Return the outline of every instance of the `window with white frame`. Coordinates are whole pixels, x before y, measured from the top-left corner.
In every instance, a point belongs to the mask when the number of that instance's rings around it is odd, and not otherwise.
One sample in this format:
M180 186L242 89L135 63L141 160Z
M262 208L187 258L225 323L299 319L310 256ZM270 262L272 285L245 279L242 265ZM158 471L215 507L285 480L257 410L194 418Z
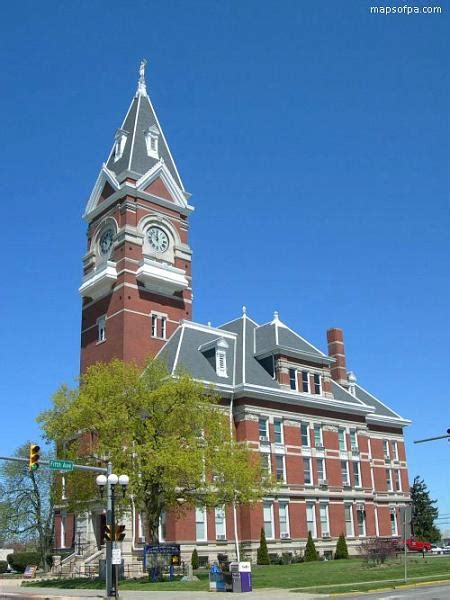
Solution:
M359 461L353 461L352 463L353 473L354 483L355 487L361 487L361 478L360 465Z
M270 454L268 453L261 453L260 457L261 463L261 471L263 479L267 479L270 477L271 471L270 458Z
M322 390L321 389L321 376L318 374L314 374L313 378L314 382L314 394L320 395Z
M386 478L386 485L387 491L393 491L391 473L390 468L385 470Z
M320 503L320 508L319 512L320 516L320 521L321 531L322 537L329 537L329 508L327 503Z
M141 542L145 542L146 538L145 529L145 523L143 515L139 512L138 517L137 531L138 537L138 541Z
M217 349L216 352L216 374L221 377L227 377L226 351L222 349Z
M166 524L167 526L166 512L162 511L159 519L159 523L158 532L159 542L165 542L166 538Z
M154 158L158 158L159 133L159 131L155 124L147 129L144 134L145 138L147 152L148 156L150 156Z
M293 390L297 390L297 373L296 369L289 368L289 373L290 389Z
M363 506L359 506L358 508L357 506L357 518L358 536L363 537L366 535L366 515L365 510Z
M304 422L302 422L300 427L301 443L302 446L309 446L309 435L308 430L309 432L308 424Z
M306 505L306 515L307 529L308 533L310 532L312 537L315 538L317 537L316 528L316 521L315 504L307 502Z
M104 315L97 319L97 343L101 343L105 341L106 341L106 316Z
M326 479L325 462L325 458L318 458L316 459L317 463L317 476L319 480L319 485L321 481L324 482Z
M347 447L346 446L346 434L345 429L339 427L338 432L339 450L342 451L346 451Z
M394 490L399 492L402 491L401 482L401 474L399 469L393 471L394 486Z
M206 512L206 507L197 507L195 512L196 526L196 541L207 541L207 535Z
M151 336L156 338L163 339L167 339L167 316L157 313L153 313L150 315L151 319Z
M352 429L350 431L350 442L352 450L356 450L358 449L358 445L357 438L356 430Z
M114 160L117 161L122 157L126 142L127 136L127 132L119 129L116 133L115 137L114 152Z
M383 440L383 451L385 458L390 458L390 453L389 444L388 440Z
M308 371L302 371L302 388L303 392L309 393L310 389L309 379L309 375Z
M311 485L312 483L311 461L311 457L303 457L304 482L305 485Z
M263 514L264 530L266 539L273 539L274 537L273 509L273 506L271 502L263 502Z
M314 428L314 437L315 447L323 447L322 429L321 425L315 423Z
M66 540L65 542L66 534L66 523L67 517L65 513L61 513L60 516L60 547L65 549L66 545Z
M279 482L284 482L286 478L285 477L285 459L284 455L278 455L278 453L275 457L276 463L276 480Z
M279 502L279 516L280 538L285 539L290 537L289 522L289 506L288 502Z
M340 461L341 466L341 470L342 482L343 486L349 486L350 484L349 472L348 465L348 461L344 460Z
M260 440L264 441L268 440L268 419L265 417L259 417L258 422L259 430L259 434Z
M397 536L398 534L397 514L395 508L392 508L390 511L391 534L393 536Z
M215 508L215 526L216 540L226 540L226 524L225 507L221 506Z
M346 530L346 536L348 537L352 537L354 536L353 513L353 508L352 504L345 504L344 507L345 520Z
M284 443L283 442L283 438L282 421L281 419L274 419L274 439L275 443L280 444Z
M393 456L394 460L398 461L399 459L398 446L398 442L394 440L395 441L392 441Z

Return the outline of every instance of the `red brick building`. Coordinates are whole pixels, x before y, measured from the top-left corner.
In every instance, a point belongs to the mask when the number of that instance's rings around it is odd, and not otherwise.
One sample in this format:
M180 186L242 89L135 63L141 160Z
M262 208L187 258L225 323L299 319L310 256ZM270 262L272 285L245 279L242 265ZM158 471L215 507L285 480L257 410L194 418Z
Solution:
M397 536L400 530L399 509L408 499L409 488L403 429L409 422L357 384L354 374L347 372L342 329L330 329L327 333L328 349L326 354L284 324L276 312L270 322L259 325L243 310L242 316L217 328L192 322L191 249L189 245L189 215L193 210L149 97L142 68L138 88L89 199L84 216L88 228L83 280L79 291L82 297L81 370L96 361L117 358L141 362L151 353L159 353L173 373L178 366L184 366L197 380L216 386L232 413L238 439L245 440L260 454L264 467L275 475L281 486L257 508L239 508L235 516L230 508L205 511L201 506L179 521L167 515L161 526L161 539L181 543L186 554L196 545L200 555L215 557L218 552L233 552L235 518L239 538L254 551L258 545L261 527L265 529L270 552L302 551L310 530L321 553L334 550L337 537L344 531L351 549L365 536ZM101 513L76 522L62 512L56 516L56 546L65 547L73 545L78 530L85 541L96 540L100 544ZM130 521L132 547L137 550L144 541L138 513Z

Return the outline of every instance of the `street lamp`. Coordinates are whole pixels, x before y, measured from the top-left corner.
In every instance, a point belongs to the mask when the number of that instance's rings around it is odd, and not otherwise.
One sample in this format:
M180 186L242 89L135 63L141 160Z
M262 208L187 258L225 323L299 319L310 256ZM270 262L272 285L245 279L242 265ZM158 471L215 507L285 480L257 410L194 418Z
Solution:
M129 477L123 474L118 476L112 472L112 465L108 462L108 476L102 474L97 476L96 483L99 489L100 495L102 498L106 486L107 492L107 506L106 525L109 526L110 536L110 541L106 541L106 587L107 597L118 597L118 572L116 568L116 564L112 564L113 553L113 549L116 549L116 533L115 510L115 491L117 484L121 485L123 497L125 497L127 487L129 483Z

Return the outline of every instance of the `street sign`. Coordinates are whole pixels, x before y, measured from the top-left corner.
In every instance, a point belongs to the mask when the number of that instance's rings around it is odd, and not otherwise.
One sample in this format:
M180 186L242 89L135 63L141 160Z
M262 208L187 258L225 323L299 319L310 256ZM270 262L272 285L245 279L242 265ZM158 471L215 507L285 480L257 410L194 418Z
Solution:
M112 551L112 560L111 564L116 565L121 565L122 558L121 557L121 549L117 548L113 548Z
M66 460L60 460L54 459L49 461L49 465L50 469L54 470L63 471L73 471L74 467L74 463L72 461Z

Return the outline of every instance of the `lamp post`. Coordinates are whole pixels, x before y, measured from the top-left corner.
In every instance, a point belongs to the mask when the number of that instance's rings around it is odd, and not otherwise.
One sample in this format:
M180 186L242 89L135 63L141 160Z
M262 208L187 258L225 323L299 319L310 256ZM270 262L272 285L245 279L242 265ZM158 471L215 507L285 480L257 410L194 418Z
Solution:
M107 503L106 524L110 532L110 541L106 541L106 594L107 598L114 597L118 597L118 571L115 564L112 564L113 549L116 548L115 496L116 485L121 484L123 497L125 496L126 490L129 483L129 478L126 474L118 476L112 473L112 465L109 461L107 469L107 476L103 475L99 475L96 479L97 486L99 487L100 495L102 496L106 485L107 491Z

